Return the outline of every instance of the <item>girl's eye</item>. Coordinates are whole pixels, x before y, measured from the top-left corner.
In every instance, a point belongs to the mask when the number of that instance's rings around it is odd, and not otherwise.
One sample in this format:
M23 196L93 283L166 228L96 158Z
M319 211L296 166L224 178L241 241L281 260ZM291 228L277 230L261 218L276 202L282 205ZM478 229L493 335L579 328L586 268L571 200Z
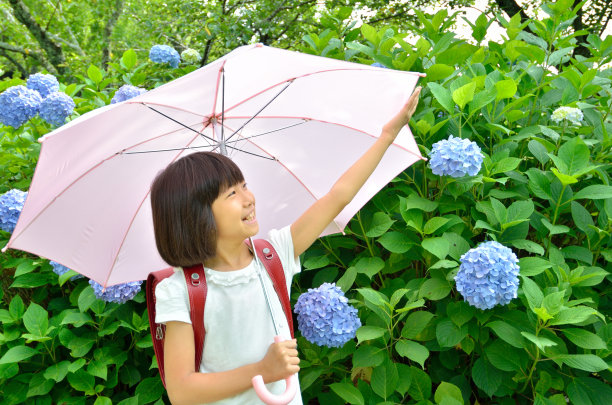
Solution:
M243 185L243 189L246 189L247 187L247 183L244 183Z

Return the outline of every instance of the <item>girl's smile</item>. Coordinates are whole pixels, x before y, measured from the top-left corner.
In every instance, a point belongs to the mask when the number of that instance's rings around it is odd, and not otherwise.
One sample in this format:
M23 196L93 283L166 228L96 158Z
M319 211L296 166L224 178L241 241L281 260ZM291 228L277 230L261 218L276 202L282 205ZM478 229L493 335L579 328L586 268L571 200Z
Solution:
M217 227L217 231L218 239L222 239L229 238L241 241L258 233L259 229L255 211L255 199L253 194L248 188L246 183L242 182L230 187L219 194L219 195L212 205L212 209Z

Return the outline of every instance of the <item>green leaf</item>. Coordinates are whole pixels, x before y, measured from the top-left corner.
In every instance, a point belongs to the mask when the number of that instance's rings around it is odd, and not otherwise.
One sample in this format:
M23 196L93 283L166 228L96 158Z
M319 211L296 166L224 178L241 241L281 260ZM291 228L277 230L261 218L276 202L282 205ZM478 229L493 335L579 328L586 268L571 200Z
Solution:
M42 337L46 335L49 324L48 317L48 312L39 305L35 303L31 303L26 311L23 316L24 325L29 332L34 335Z
M439 237L433 238L427 238L422 241L421 245L425 250L429 252L435 256L439 259L444 259L448 255L450 247L449 242L445 238Z
M373 27L367 24L363 24L361 27L361 33L363 34L364 38L370 42L376 47L378 46L379 40L377 30Z
M561 309L565 301L564 297L565 295L565 291L561 291L557 292L553 292L549 294L544 298L542 302L543 306L549 314L553 316L557 314Z
M539 336L536 336L530 333L526 332L521 332L522 337L523 336L536 345L540 350L545 351L545 348L551 346L555 346L558 344L553 341L547 338Z
M493 395L501 385L503 381L504 373L495 368L495 367L481 357L476 360L471 371L472 375L472 379L476 385L478 387L484 391L491 398Z
M566 392L572 404L589 405L609 405L609 399L612 398L612 387L597 379L589 377L574 377L568 385L566 389Z
M455 103L462 109L470 102L474 99L474 97L476 86L476 82L471 82L467 84L460 87L452 92L452 98Z
M495 87L497 91L496 99L499 101L505 98L512 98L516 94L517 90L517 86L515 81L511 79L507 79L505 80L501 80L495 83Z
M112 402L110 398L103 396L99 396L96 398L96 402L95 400L94 405L112 405Z
M550 159L548 155L548 151L545 146L541 143L535 140L531 140L528 144L528 149L534 156L542 165L546 164Z
M606 343L597 335L591 332L587 331L583 329L575 328L567 328L561 330L567 338L573 343L579 347L592 350L606 349L607 347Z
M360 345L353 354L352 359L353 367L356 368L371 367L375 367L381 364L384 360L387 354L386 349L377 347L372 345Z
M387 297L383 294L378 291L374 290L370 288L362 288L356 290L363 296L365 300L375 305L375 306L379 306L385 308L388 306L389 302Z
M330 262L329 258L325 255L321 256L311 257L304 261L303 265L305 269L311 270L323 268L327 266Z
M422 285L419 291L419 298L426 298L433 301L440 300L447 296L451 290L449 283L445 280L440 279L436 278L432 278L425 281Z
M519 260L520 275L525 276L534 276L542 273L547 269L552 267L552 264L547 260L537 257L524 257Z
M419 401L426 400L430 398L432 389L432 383L430 377L422 370L413 366L410 366L411 378L411 383L408 389L408 393L414 400Z
M401 333L402 337L409 339L415 339L425 328L434 316L432 313L425 311L417 311L410 314L407 318Z
M539 287L534 281L527 277L522 277L523 281L522 285L522 289L528 301L529 305L532 310L535 308L541 307L542 301L544 297L542 292Z
M151 377L143 380L136 388L135 392L138 396L141 403L147 403L152 402L159 399L163 394L165 389L159 377Z
M427 221L423 229L424 233L427 234L432 234L441 227L448 223L449 219L447 218L438 217L434 217Z
M590 227L594 226L594 222L590 212L579 203L575 201L571 201L571 212L574 223L576 227L588 235L594 235L594 230Z
M513 246L519 249L525 250L532 253L539 255L544 255L545 252L543 247L535 242L528 240L513 240L509 243Z
M366 274L370 279L384 268L384 261L379 257L366 257L358 260L358 261L354 266L357 271L357 273Z
M467 325L459 327L453 323L450 319L446 318L439 321L436 327L436 337L438 342L441 347L450 347L454 346L458 344L467 336L468 332Z
M66 377L70 363L69 361L62 361L52 365L47 368L44 373L44 377L47 379L51 379L58 383Z
M424 71L425 72L429 81L434 82L444 79L454 73L455 68L451 66L443 64L434 64Z
M333 383L329 386L337 395L347 403L351 404L364 405L364 399L362 393L356 387L351 384L347 383Z
M373 391L378 395L384 399L388 398L394 391L399 381L399 378L396 366L388 357L383 363L383 364L373 369L371 379L371 386Z
M475 313L475 309L465 301L458 302L450 302L447 306L446 311L448 316L454 324L460 327L464 324L471 320Z
M500 340L495 340L485 347L485 351L487 358L493 366L503 371L516 372L526 369L528 358L524 350L520 350L515 348Z
M411 194L406 198L400 196L400 205L403 210L417 209L426 212L431 212L438 207L438 202L429 200L421 197L415 194Z
M385 249L393 253L403 254L407 252L415 243L406 235L400 232L392 231L386 233L379 238L378 241Z
M136 62L136 54L134 50L132 49L127 49L123 54L121 58L121 61L124 66L127 70L130 70L135 66Z
M514 347L521 348L525 348L524 340L519 330L513 326L503 321L492 321L485 325L493 330L497 336Z
M95 378L91 375L84 371L85 370L80 369L73 373L69 373L67 379L69 383L75 390L85 392L87 396L94 394Z
M434 398L437 404L442 404L446 398L451 398L455 400L460 404L464 404L464 400L460 389L456 385L442 381L438 386L434 394Z
M602 185L593 185L583 188L585 189L580 190L573 195L573 200L584 199L605 199L612 198L612 186Z
M418 363L424 370L424 363L429 356L429 350L424 346L416 342L409 340L400 339L395 345L395 349L400 355Z
M29 358L38 354L39 352L31 347L25 346L16 346L9 349L0 359L0 364L18 363Z
M370 326L366 325L359 328L356 332L356 336L358 340L358 344L362 343L362 342L379 338L383 336L387 331L386 329L375 326Z
M571 139L560 147L558 152L558 156L565 164L568 170L563 174L571 175L575 175L588 165L590 153L588 148L584 142L580 137L576 136Z
M97 85L102 81L103 77L102 73L99 68L91 64L87 70L87 74L89 78L90 79Z
M444 109L450 114L454 114L454 105L453 98L449 90L445 87L437 83L430 82L426 84L430 90L435 98Z
M568 354L555 357L555 360L559 360L570 367L594 373L608 369L608 364L604 360L597 356L592 354Z
M585 321L593 315L595 315L598 313L595 309L585 306L575 306L577 307L564 308L553 318L549 324L552 326L556 325L567 324L576 324L581 323Z
M78 307L81 312L85 312L95 303L97 299L94 292L92 287L88 286L79 294L78 301Z
M22 318L25 312L25 306L21 296L17 295L15 295L11 301L9 305L9 312L13 320L16 321Z
M395 221L390 218L386 213L382 212L378 212L374 214L374 215L371 223L369 227L366 232L366 237L378 237L384 234L392 226Z
M355 267L349 267L340 278L336 283L337 286L342 289L342 291L346 292L350 290L354 283L357 275L357 271Z

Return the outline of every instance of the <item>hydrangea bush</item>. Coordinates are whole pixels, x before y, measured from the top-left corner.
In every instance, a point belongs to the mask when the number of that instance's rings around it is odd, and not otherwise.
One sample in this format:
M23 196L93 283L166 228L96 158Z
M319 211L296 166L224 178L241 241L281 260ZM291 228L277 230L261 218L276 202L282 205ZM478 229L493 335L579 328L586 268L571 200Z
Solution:
M27 80L27 88L37 91L43 99L55 92L58 92L60 87L57 78L50 74L35 73L37 74L30 75Z
M33 117L38 113L42 99L41 95L36 91L21 85L11 87L0 94L0 122L5 125L17 128Z
M97 298L109 302L113 302L121 304L133 299L141 289L141 281L130 282L107 287L106 288L93 280L89 280L89 283L92 287Z
M17 189L11 189L0 196L0 229L6 232L12 233L16 225L28 193Z
M410 166L359 212L342 235L331 235L317 241L301 258L303 270L294 280L292 302L311 289L331 282L341 289L363 323L344 344L321 346L306 339L307 332L296 331L301 360L300 383L304 403L341 404L466 404L527 405L605 404L612 395L611 275L612 243L611 82L612 40L589 34L579 38L564 29L574 17L572 0L559 0L539 11L540 20L531 22L527 33L518 16L510 20L499 19L509 39L497 44L483 40L490 22L484 17L475 21L470 42L457 39L451 32L455 20L442 11L434 16L417 14L410 44L391 27L365 25L347 30L346 9L327 19L328 30L303 37L302 51L370 65L375 61L393 69L426 72L420 104L410 124L422 154L430 159ZM2 288L0 294L0 403L89 403L104 404L169 403L155 367L143 291L122 304L100 300L87 279L70 280L74 273L55 274L49 261L11 250L0 256ZM106 105L123 83L149 89L196 68L192 65L151 64L130 49L102 70L94 66L70 79L64 91L76 101L75 115ZM27 190L40 148L35 139L52 128L38 118L16 129L0 125L1 192L13 189ZM477 144L483 157L477 173L434 174L431 153L434 145L451 137ZM492 296L496 305L484 310L470 304L470 300L484 304ZM573 55L577 42L584 43L590 56ZM0 232L0 241L6 243L9 233ZM497 293L489 295L483 280ZM449 160L439 167L452 167ZM512 276L518 268L518 283Z
M442 140L433 144L430 154L430 164L433 174L441 176L462 177L467 175L474 176L480 171L483 160L483 156L479 147L476 143L466 139L457 138L451 135L447 140Z
M55 92L50 94L44 99L40 105L39 112L40 117L48 123L56 126L60 126L64 124L66 120L72 113L76 105L71 97L62 92Z

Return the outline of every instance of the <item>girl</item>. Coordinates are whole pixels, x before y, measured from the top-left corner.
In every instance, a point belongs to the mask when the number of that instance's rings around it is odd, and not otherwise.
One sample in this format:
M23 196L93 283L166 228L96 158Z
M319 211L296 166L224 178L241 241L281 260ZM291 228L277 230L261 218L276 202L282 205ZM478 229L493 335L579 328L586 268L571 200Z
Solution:
M157 176L151 188L151 197L156 243L161 256L168 264L178 268L174 274L158 284L156 291L156 322L166 324L165 357L165 374L168 396L173 404L251 404L260 402L251 386L252 376L261 375L272 393L284 393L286 378L299 371L299 361L295 339L273 344L274 329L257 276L253 255L243 240L258 233L255 198L248 188L238 167L227 157L209 152L201 152L189 155L173 163ZM361 158L341 176L329 192L315 203L292 224L280 230L271 231L268 238L275 248L282 262L289 290L293 275L300 271L299 257L354 197L374 170L403 126L408 123L417 106L420 90L419 86L395 117L385 125L379 138ZM194 370L195 346L190 316L187 290L181 268L198 263L204 264L208 290L204 317L206 334L200 370ZM271 294L273 310L280 321L279 329L284 338L290 338L288 325L276 294ZM264 270L268 291L274 291L269 278ZM290 404L301 404L300 391Z

